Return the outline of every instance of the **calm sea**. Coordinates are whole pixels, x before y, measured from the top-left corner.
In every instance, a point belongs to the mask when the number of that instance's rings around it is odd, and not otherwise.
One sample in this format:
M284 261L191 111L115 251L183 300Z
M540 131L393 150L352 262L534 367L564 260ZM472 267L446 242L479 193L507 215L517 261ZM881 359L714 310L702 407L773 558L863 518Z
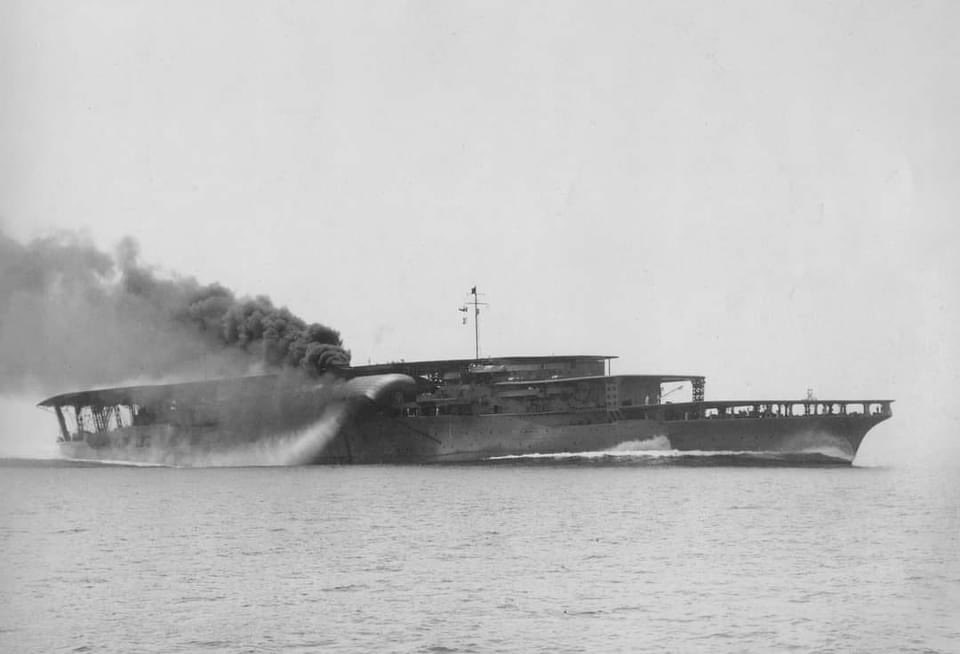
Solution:
M802 651L845 652L960 652L960 483L957 471L908 468L808 468L678 465L670 461L535 460L472 466L402 466L197 469L143 468L6 461L0 468L0 650L11 652L578 652L623 651L730 652Z

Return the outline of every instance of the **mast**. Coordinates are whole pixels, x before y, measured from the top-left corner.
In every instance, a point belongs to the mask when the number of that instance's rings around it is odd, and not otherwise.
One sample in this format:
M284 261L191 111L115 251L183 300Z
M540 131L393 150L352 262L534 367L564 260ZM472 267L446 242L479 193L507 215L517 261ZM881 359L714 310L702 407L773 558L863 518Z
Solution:
M479 308L477 300L477 290L476 286L473 286L471 292L473 296L475 322L475 358L479 361Z
M475 359L479 361L479 322L480 306L487 306L486 302L479 302L477 287L475 284L471 289L472 300L469 300L463 305L458 310L465 314L470 310L469 306L473 304L475 335ZM464 314L463 321L465 325L467 321L467 318Z

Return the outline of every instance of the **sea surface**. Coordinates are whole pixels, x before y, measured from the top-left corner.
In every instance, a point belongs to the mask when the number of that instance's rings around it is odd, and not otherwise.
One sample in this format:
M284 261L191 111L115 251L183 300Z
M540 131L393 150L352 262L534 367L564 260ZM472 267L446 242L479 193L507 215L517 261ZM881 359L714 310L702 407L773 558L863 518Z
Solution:
M172 468L7 460L0 463L0 650L7 652L773 652L960 652L960 470L947 468L785 467L636 457L567 458L501 461L467 466Z

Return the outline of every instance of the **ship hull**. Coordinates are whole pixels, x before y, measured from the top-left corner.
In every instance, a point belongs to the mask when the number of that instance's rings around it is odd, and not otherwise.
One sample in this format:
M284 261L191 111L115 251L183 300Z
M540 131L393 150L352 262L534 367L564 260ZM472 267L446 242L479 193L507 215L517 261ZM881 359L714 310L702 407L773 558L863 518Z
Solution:
M834 463L849 466L867 432L884 418L869 416L844 416L666 421L643 419L611 419L605 411L515 416L508 415L395 417L378 414L354 416L327 427L318 436L307 435L296 448L287 452L271 447L274 439L265 435L260 442L245 440L231 444L230 436L215 430L176 431L169 428L130 428L110 433L112 438L98 442L72 441L61 443L61 451L67 458L126 461L178 465L238 464L286 464L471 463L519 456L611 451L674 450L681 452L716 452L731 455L772 453L791 463Z
M609 451L676 450L682 452L710 452L789 455L783 460L795 462L850 464L867 432L884 418L868 416L825 416L742 419L710 419L675 421L640 419L611 419L605 412L515 416L504 415L412 417L397 418L374 416L358 420L347 426L312 463L411 463L474 462L516 456Z

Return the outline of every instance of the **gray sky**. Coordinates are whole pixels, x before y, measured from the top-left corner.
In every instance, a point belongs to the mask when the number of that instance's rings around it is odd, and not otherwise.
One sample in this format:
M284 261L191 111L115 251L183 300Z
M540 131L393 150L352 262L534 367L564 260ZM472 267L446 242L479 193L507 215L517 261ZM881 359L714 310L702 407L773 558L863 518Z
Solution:
M84 229L104 248L129 234L141 241L144 260L246 293L265 293L305 317L338 328L357 362L471 356L473 335L455 310L475 283L492 305L480 318L484 354L619 353L614 372L694 372L708 375L707 397L802 396L811 385L820 397L895 396L897 418L868 436L861 458L885 462L908 456L960 457L954 395L958 386L960 147L960 4L953 2L627 2L623 3L231 2L4 2L0 15L0 222L21 240L59 228Z

